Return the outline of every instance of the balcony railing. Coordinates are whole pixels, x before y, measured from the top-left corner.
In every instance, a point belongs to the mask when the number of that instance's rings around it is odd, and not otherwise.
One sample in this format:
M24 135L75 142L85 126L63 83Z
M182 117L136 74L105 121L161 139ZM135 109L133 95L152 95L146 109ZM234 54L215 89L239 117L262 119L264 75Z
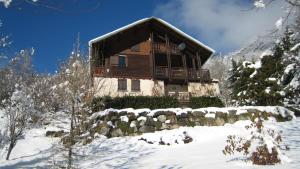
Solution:
M185 80L192 80L204 82L211 82L210 73L208 69L200 69L200 70L189 68L185 69L182 67L170 68L170 71L167 66L156 66L155 68L155 72L154 76L157 78L162 79L166 79ZM94 67L94 76L116 75L121 76L128 77L133 75L134 74L139 74L141 77L145 76L145 73L135 73L139 70L133 69L129 69L125 71L124 69L120 69L116 67L110 67L106 69L103 65L98 67Z
M155 69L155 76L158 78L166 79L169 78L169 73L171 79L182 79L195 80L199 80L205 82L211 82L210 73L208 69L199 69L201 70L193 69L189 68L185 70L183 67L173 68L172 67L169 71L168 67L164 66L165 67L160 66L156 66Z
M167 53L168 49L167 45L165 44L167 43L163 43L155 42L151 45L153 45L153 49L155 52L166 53ZM180 52L180 50L176 44L169 44L170 52L172 54L179 54Z

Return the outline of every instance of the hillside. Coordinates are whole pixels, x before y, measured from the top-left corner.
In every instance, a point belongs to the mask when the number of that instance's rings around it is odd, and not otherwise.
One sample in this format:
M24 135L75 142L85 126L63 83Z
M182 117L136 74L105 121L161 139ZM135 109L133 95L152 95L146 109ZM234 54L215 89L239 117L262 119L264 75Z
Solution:
M172 130L166 130L153 133L147 133L140 136L128 137L120 137L108 139L104 136L100 136L87 145L77 144L75 150L76 154L75 163L76 168L198 168L199 166L207 168L253 168L257 167L238 158L222 155L222 149L224 148L227 135L232 134L238 134L245 135L247 132L243 126L250 123L250 121L240 121L233 124L227 124L223 126L207 127L203 126L191 127L182 127ZM24 138L20 140L13 151L11 161L4 160L4 149L1 150L0 168L8 169L17 168L56 168L65 162L63 154L64 152L58 139L46 137L45 134L47 127L37 127L26 131ZM266 167L269 168L296 168L300 165L300 161L296 158L299 156L300 148L299 141L295 141L299 138L299 117L296 120L280 123L268 121L266 126L270 128L283 130L283 140L291 149L288 151L283 151L286 155L281 164ZM176 145L174 141L183 137L183 132L186 132L194 140L188 144L180 143ZM60 122L53 120L50 125L62 126ZM141 137L154 142L154 144L149 144L141 140ZM171 145L159 145L158 140L162 140Z

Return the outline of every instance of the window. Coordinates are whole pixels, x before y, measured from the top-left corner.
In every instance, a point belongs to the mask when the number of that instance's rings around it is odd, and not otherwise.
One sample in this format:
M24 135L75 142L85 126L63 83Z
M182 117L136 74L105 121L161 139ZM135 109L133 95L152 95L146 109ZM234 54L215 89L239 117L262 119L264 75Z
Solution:
M118 66L118 58L119 60L118 55L114 55L110 57L110 65L113 66Z
M126 66L126 56L122 55L119 55L118 62L119 69L120 68L125 68Z
M118 79L118 90L127 90L127 80L125 79Z
M140 80L132 80L131 86L131 90L134 91L140 91Z
M141 45L137 44L131 47L131 51L135 52L139 52L140 50L140 46Z

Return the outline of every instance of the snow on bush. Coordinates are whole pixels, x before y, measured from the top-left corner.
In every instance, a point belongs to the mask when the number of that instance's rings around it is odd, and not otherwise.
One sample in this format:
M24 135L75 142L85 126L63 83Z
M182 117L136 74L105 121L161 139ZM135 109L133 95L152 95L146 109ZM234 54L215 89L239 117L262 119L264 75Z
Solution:
M242 154L246 161L250 161L254 164L259 165L273 165L279 163L288 159L281 150L283 150L282 139L280 132L270 129L264 127L262 118L258 117L252 124L245 126L250 133L250 134L246 136L242 136L230 135L227 138L226 142L227 144L222 152L225 155L232 155L236 153ZM286 145L284 149L289 149Z

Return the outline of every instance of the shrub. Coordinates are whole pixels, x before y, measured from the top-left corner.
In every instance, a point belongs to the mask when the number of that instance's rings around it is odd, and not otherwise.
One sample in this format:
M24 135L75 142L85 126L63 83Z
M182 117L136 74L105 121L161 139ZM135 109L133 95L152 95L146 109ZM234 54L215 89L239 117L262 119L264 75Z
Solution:
M246 160L252 161L253 164L260 165L273 165L281 162L280 157L283 155L280 150L281 148L281 144L282 140L281 135L274 130L270 129L264 129L262 118L258 117L255 122L253 122L250 126L246 126L246 130L250 130L250 136L241 137L234 135L228 135L226 142L227 144L224 149L223 152L224 155L232 155L236 153L242 153Z
M190 100L189 106L192 108L196 108L213 107L224 107L224 105L222 101L217 97L213 97L204 96L200 97L192 97Z
M160 97L140 96L128 96L112 98L108 96L106 97L102 97L93 99L91 106L92 111L98 111L103 109L112 108L120 109L127 108L132 108L137 109L141 108L158 109L164 108L179 107L179 103L176 98L170 97Z
M106 97L101 97L93 98L93 99L89 106L93 112L95 112L105 109L107 104L110 104L108 103L112 102L112 98L109 96L104 96Z

